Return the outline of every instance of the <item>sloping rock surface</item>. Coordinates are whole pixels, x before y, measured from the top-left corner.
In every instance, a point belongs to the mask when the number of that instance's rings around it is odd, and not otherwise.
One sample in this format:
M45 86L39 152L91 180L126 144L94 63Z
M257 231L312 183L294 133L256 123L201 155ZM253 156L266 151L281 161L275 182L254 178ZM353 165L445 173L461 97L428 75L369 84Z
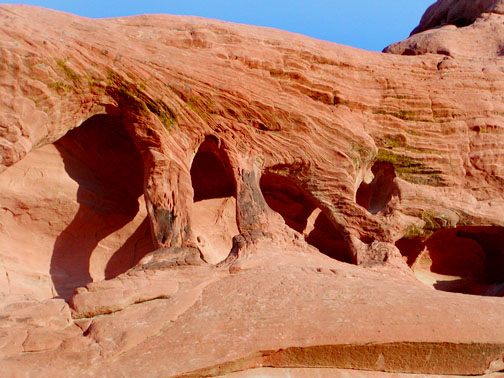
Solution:
M396 374L478 375L504 371L504 101L504 63L500 54L503 19L501 1L440 1L429 9L411 38L385 49L392 54L367 52L276 30L187 17L159 15L93 20L33 7L0 5L0 356L3 376L140 376L144 377L275 376L392 376Z

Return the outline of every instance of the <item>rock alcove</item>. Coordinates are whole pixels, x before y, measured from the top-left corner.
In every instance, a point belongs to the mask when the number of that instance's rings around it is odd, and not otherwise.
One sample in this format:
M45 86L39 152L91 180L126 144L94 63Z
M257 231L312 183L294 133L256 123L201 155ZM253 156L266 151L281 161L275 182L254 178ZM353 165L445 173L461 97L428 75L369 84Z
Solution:
M196 238L197 244L206 261L213 264L217 263L226 258L232 247L232 238L239 233L236 218L236 186L229 159L224 149L215 138L210 136L206 138L199 147L192 164L190 173L194 192L192 211L192 230Z
M461 227L450 229L444 229L434 232L429 238L401 239L396 244L412 269L417 278L424 283L438 290L468 294L491 296L504 296L504 229L499 227Z
M328 218L316 203L312 196L289 179L279 175L270 173L266 173L261 176L260 183L260 187L263 195L269 207L283 217L286 225L303 235L306 242L315 247L321 252L328 256L341 261L351 263L352 258L347 245L341 232L335 228Z
M143 194L143 173L142 160L121 122L116 117L96 114L78 128L70 131L58 141L35 150L0 176L0 184L5 210L0 213L0 220L5 231L0 235L1 255L10 268L11 292L37 298L49 298L57 296L67 299L73 294L74 289L93 281L112 278L134 266L144 255L154 249ZM14 253L21 250L25 253L21 262ZM17 210L10 213L10 207Z
M392 197L395 188L394 179L396 176L393 165L389 163L377 162L372 166L372 172L374 176L373 180L368 185L364 182L361 184L356 194L356 202L367 210L372 214L376 214L383 210L387 205Z

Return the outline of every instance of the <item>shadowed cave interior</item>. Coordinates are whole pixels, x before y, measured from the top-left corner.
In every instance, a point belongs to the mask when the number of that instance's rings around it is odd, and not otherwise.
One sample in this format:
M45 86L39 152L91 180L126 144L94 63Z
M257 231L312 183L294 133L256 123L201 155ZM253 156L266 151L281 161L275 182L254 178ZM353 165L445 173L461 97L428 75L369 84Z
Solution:
M368 184L363 182L360 186L356 194L356 202L367 210L372 214L376 214L384 209L392 197L394 189L394 178L396 177L393 165L389 163L377 162L372 166L372 172L374 176L373 180Z
M51 261L50 272L56 293L67 300L76 288L95 280L112 278L134 266L145 254L155 249L153 243L143 196L143 184L144 180L142 160L133 143L119 119L106 115L95 115L56 142L55 146L61 155L66 173L78 186L76 201L79 205L77 212L55 241Z
M155 249L153 243L143 192L144 179L142 159L119 118L107 115L95 115L54 143L40 146L0 174L0 251L0 269L8 273L9 279L6 285L0 285L0 294L24 295L28 298L41 299L61 297L67 300L73 295L74 289L95 281L113 278L134 266L147 253Z
M236 193L236 187L228 157L223 148L219 147L217 140L209 135L199 147L192 164L191 169L191 177L194 193L194 202L215 198L235 197Z
M199 147L192 164L190 172L194 194L191 219L192 231L196 238L197 244L207 262L215 264L226 258L232 247L232 238L239 233L236 218L236 185L230 162L226 152L214 137L208 136Z
M342 233L335 228L328 218L316 204L311 195L287 178L275 174L265 173L260 180L260 188L265 199L270 208L280 214L283 218L287 226L302 234L305 238L306 242L315 247L321 252L330 257L348 263L352 263L352 257L344 240Z
M399 240L396 244L419 280L438 290L468 294L491 296L504 296L504 229L499 227L483 227L461 227L436 231L429 238L403 239Z

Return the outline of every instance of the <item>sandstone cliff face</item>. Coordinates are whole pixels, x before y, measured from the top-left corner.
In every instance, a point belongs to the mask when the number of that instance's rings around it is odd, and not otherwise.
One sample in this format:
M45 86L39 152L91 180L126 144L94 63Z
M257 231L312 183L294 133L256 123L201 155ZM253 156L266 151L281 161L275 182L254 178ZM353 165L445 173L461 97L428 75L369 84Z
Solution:
M504 370L504 222L504 101L504 64L501 57L501 1L439 1L429 9L411 38L386 48L390 54L367 52L275 30L186 17L160 15L94 20L26 6L0 6L0 333L0 356L8 376L25 369L35 376L214 376L261 367L331 368L438 374L480 374Z

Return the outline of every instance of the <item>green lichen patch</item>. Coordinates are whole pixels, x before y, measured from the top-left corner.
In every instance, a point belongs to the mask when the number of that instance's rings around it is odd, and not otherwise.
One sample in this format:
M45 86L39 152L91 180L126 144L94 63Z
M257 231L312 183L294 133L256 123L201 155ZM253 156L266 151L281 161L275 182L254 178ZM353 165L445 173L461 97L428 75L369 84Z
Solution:
M90 90L95 91L99 93L102 93L104 89L103 83L102 79L94 75L94 74L89 73L83 76L86 79L88 87Z
M61 80L56 80L49 83L45 80L34 78L40 81L47 85L48 88L56 90L59 94L68 93L75 87L79 85L81 77L72 69L67 65L69 58L64 59L60 59L56 60L56 74L58 71L64 76L58 75Z
M385 115L392 116L399 119L407 121L422 122L433 122L432 120L426 119L417 118L416 113L411 111L405 110L400 110L397 112L392 112L381 109L378 110L372 113L378 115Z
M408 151L416 153L427 154L435 154L436 152L435 150L423 148L418 148L411 146L404 146L403 148Z
M429 236L431 234L422 228L414 224L409 226L408 226L403 237L405 239L412 239L425 238Z
M419 160L397 153L395 153L390 150L380 148L376 157L377 162L389 163L393 165L397 175L407 181L417 184L433 186L446 186L445 182L441 176L442 172L438 170L428 167Z
M391 148L396 148L405 147L407 142L405 136L401 134L392 135L388 134L390 135L385 135L382 137L377 138L376 142L378 146L382 147Z
M352 152L350 156L354 165L356 169L358 169L366 165L374 159L374 153L373 149L363 144L351 144L351 150Z
M109 69L107 79L106 92L118 100L122 103L127 105L129 109L136 111L147 117L149 112L155 115L164 126L168 130L177 125L176 116L174 112L160 99L153 99L148 95L145 92L142 86L128 81L122 76Z
M289 178L301 184L307 182L311 174L311 166L303 161L298 161L290 164L278 164L268 168L266 172L271 174L275 174L282 177Z
M423 210L419 214L421 219L425 222L424 230L428 232L434 232L440 229L447 228L449 224L448 220L442 215L436 214Z
M58 69L64 74L66 79L75 83L79 82L80 80L80 75L79 75L72 69L67 65L69 58L64 59L66 60L59 59L56 61Z
M440 214L435 214L424 210L422 210L418 213L414 215L422 219L425 223L423 227L420 227L416 225L411 225L407 228L403 238L408 239L414 239L421 238L425 239L431 236L436 231L450 227L449 221L444 215Z
M402 134L397 134L393 135L391 134L380 136L381 137L375 137L375 142L378 147L382 147L388 149L400 149L416 153L427 154L435 154L436 151L429 149L423 148L419 148L409 145L408 145L406 136Z
M71 86L67 84L63 83L59 81L55 81L48 84L47 85L48 87L52 89L56 89L58 91L63 90L61 91L67 92L67 93L71 91Z

